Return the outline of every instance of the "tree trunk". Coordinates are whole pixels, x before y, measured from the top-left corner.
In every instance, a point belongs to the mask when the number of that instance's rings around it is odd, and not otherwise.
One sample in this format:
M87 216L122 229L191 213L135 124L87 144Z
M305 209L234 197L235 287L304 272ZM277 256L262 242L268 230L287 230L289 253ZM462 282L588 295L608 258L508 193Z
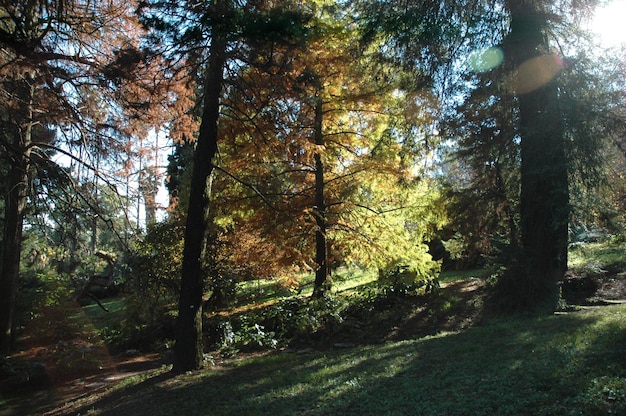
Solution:
M324 167L320 151L324 143L324 139L322 127L323 117L323 108L322 99L319 95L315 98L314 131L314 137L315 143L318 147L317 151L314 156L315 164L315 207L314 212L316 223L316 254L315 258L316 266L316 271L314 284L313 297L322 297L327 287L328 268L327 259L326 214L326 209L324 193Z
M519 102L521 145L521 172L520 227L525 265L525 271L520 278L525 279L523 286L525 293L520 293L523 308L530 309L541 307L554 308L558 299L558 281L563 278L567 265L567 254L569 207L568 172L561 113L557 110L558 92L553 80L546 80L530 89L522 88L519 78L525 76L520 69L520 65L548 54L548 43L545 36L546 18L533 3L523 0L509 0L511 16L511 31L507 39L507 45L514 66L518 71L517 80L513 82ZM532 75L536 79L540 74L535 71ZM544 63L549 64L549 59Z
M32 108L32 99L34 92L34 86L29 85L28 90L30 101L25 123L16 135L15 152L9 155L10 167L6 186L5 211L3 242L0 269L0 353L7 354L11 351L15 335L13 330L14 324L15 307L19 274L24 212L26 206L29 162L30 156L30 144L32 140L33 119Z
M502 175L502 170L499 162L495 161L495 187L499 198L503 208L508 226L508 231L509 245L513 252L516 252L518 247L518 232L512 207L507 195L505 183L504 179Z
M2 327L0 346L0 353L9 353L12 347L14 315L19 273L23 220L24 209L26 200L26 191L28 162L23 157L20 163L12 166L9 174L8 191L5 203L5 215L4 234L0 286L0 323Z
M207 185L214 166L214 160L217 150L219 111L220 96L222 90L226 43L225 39L218 35L214 35L210 49L209 64L205 82L202 120L194 154L192 175L186 226L179 305L176 342L174 351L176 359L174 369L179 372L201 368L203 351L202 332L202 313L203 279L202 263L204 240L208 226L208 215L210 192Z

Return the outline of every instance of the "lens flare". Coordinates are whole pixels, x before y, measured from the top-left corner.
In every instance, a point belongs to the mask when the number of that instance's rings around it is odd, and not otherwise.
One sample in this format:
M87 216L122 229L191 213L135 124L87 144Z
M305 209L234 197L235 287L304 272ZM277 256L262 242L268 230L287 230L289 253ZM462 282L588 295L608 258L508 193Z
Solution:
M529 93L547 84L559 74L564 66L562 58L556 55L543 55L528 60L522 63L512 75L509 80L510 88L517 94L524 94Z
M499 47L491 47L489 48L472 52L468 58L468 64L472 71L480 73L489 71L500 65L504 59L504 53Z

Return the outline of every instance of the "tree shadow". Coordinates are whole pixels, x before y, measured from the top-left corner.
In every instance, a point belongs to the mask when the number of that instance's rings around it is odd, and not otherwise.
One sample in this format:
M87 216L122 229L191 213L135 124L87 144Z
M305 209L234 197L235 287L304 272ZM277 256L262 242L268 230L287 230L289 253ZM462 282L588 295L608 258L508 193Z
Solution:
M139 414L266 415L486 415L535 414L540 410L552 414L562 414L574 406L588 406L579 399L593 380L603 377L610 371L622 375L626 369L625 354L617 351L614 342L626 340L626 330L619 325L596 328L593 337L586 335L587 328L599 324L594 316L577 313L548 318L533 318L495 321L484 327L475 327L463 332L421 339L386 343L342 350L314 351L306 354L278 353L258 359L238 361L206 371L179 375L163 374L148 379L137 385L116 391L74 410L71 414L90 412L99 415ZM620 403L612 407L621 411Z
M79 398L73 403L68 403L64 406L43 413L47 416L94 414L95 409L107 409L115 414L127 414L122 412L118 413L117 409L119 405L123 408L135 408L135 414L145 414L142 409L146 407L142 402L148 397L153 397L148 402L153 402L160 399L160 393L163 389L162 385L167 385L168 381L174 378L176 374L170 371L154 371L139 383L117 389L108 390L99 394L92 394L84 398Z

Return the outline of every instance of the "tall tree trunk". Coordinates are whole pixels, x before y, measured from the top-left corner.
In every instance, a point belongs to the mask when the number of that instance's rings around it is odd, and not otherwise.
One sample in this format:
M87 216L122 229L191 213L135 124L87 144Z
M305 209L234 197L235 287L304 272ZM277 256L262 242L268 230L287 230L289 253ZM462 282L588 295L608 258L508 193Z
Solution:
M516 252L518 247L518 232L512 207L508 197L500 163L496 161L495 164L495 187L505 214L508 227L509 244L513 252Z
M323 105L321 96L319 95L315 97L314 120L314 137L315 143L318 147L317 151L314 156L315 166L315 208L314 212L316 223L316 257L315 255L316 268L313 297L321 297L324 293L327 287L328 267L327 261L326 208L324 190L324 166L320 152L321 148L324 144L324 139L322 127L323 119Z
M508 0L511 17L511 31L507 39L507 46L514 65L518 71L517 80L513 82L519 102L521 145L521 172L520 227L526 273L522 274L524 293L520 293L523 308L532 309L539 307L555 308L558 298L558 281L563 278L567 265L567 254L569 206L568 174L561 114L558 110L558 91L553 81L547 79L542 83L536 82L542 71L552 64L548 55L548 42L546 38L546 16L534 2L524 0ZM523 65L534 59L537 64L531 74L523 73ZM521 77L532 77L530 84L522 82ZM553 68L547 68L549 73Z
M2 257L0 287L0 323L2 330L0 344L0 353L7 353L11 351L14 334L13 330L15 306L19 273L24 210L26 199L27 170L28 164L25 157L21 157L22 160L10 169L8 184L8 191L5 202L5 216L3 250Z
M9 155L10 167L6 186L4 231L0 272L0 353L8 354L11 350L15 335L13 330L14 324L15 307L19 274L24 212L26 204L29 162L30 156L30 145L32 140L33 120L32 100L34 93L34 86L28 84L29 103L25 123L19 128L13 153Z
M176 359L174 369L179 372L201 368L203 351L202 332L202 313L203 279L202 261L204 241L208 225L208 214L210 194L207 184L214 166L214 158L217 152L219 108L223 79L223 74L226 57L226 40L218 34L214 34L210 48L209 65L205 80L202 120L194 154L190 193L185 236L180 294L178 313L176 342L174 351Z
M94 254L98 251L99 223L99 217L100 205L98 176L97 173L100 168L100 159L99 155L96 155L96 165L95 163L96 171L93 180L93 185L94 205L98 212L93 213L92 223L91 246L91 253Z

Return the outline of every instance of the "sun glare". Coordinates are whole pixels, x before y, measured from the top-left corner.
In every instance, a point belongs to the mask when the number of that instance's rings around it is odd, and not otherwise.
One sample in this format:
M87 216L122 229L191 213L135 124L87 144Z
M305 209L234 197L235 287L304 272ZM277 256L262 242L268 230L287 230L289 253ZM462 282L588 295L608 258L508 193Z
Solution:
M607 5L596 10L591 21L590 27L592 31L599 35L599 39L603 47L614 47L622 44L626 44L626 25L623 23L626 16L626 0L614 0Z

